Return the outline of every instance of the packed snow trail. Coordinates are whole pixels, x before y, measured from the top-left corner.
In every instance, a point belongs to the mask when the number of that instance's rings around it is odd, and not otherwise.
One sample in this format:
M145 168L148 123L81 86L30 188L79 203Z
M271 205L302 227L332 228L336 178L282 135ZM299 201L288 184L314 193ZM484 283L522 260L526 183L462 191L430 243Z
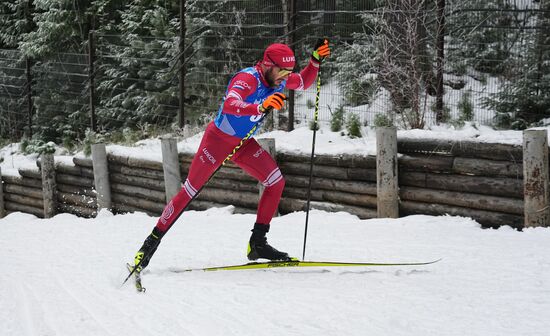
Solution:
M445 258L436 264L416 267L276 269L247 271L172 273L169 268L194 268L246 262L246 245L255 216L231 214L231 207L200 212L190 211L184 214L164 239L142 279L148 291L140 295L131 284L119 287L126 274L125 263L129 261L153 227L156 219L141 213L113 216L103 211L97 219L85 219L66 214L40 220L29 214L15 213L0 220L0 334L4 336L49 335L67 336L80 335L280 335L499 335L546 335L550 325L547 314L550 309L550 228L527 229L520 233L508 227L484 230L473 220L457 217L410 216L405 218L362 220L345 213L311 212L307 253L308 259L360 262L424 261ZM275 246L295 256L302 252L304 212L275 218L268 239Z

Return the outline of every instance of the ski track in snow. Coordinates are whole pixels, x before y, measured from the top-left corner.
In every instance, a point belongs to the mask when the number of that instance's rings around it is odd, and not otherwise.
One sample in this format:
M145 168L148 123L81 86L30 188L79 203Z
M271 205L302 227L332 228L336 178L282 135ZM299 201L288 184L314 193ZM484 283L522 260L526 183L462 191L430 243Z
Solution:
M105 212L95 219L85 219L62 213L51 219L39 219L29 214L15 213L0 220L0 266L0 332L1 336L144 335L453 335L459 336L546 335L550 327L546 314L550 309L550 228L529 229L519 232L507 227L496 230L483 230L471 219L447 216L411 216L398 219L361 220L347 213L311 211L306 260L386 262L430 261L442 257L442 261L432 265L391 267L293 268L241 271L173 273L170 268L191 268L245 263L246 245L255 216L232 214L231 206L202 212L192 211L186 212L166 236L143 276L146 294L137 293L131 283L120 287L126 275L124 264L131 259L157 220L141 213L113 216ZM300 212L275 218L268 238L273 245L295 256L302 255L304 213Z

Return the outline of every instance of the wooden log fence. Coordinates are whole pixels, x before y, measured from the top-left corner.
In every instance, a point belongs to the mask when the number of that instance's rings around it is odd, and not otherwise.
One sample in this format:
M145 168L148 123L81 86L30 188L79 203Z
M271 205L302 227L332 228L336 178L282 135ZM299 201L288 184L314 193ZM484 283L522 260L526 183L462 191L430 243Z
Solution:
M426 214L436 215L447 214L471 217L486 227L509 225L518 229L532 225L547 225L547 219L533 221L526 215L529 211L536 214L548 210L548 198L540 197L535 210L526 208L527 194L524 176L533 176L534 172L525 172L524 155L523 150L529 146L478 143L471 141L460 142L441 140L398 139L397 148L398 203L399 215ZM377 218L379 205L377 180L377 158L373 156L343 155L317 155L315 163L311 208L329 211L346 211L363 218ZM109 189L111 193L113 212L142 211L154 216L160 215L167 200L167 196L164 166L162 162L120 155L107 154ZM61 162L55 164L55 172L57 211L91 217L97 214L97 196L94 179L94 164L89 158L75 157L72 165ZM233 205L237 213L255 213L259 197L259 183L232 163L228 163L216 174L190 208L200 210L215 206ZM19 169L19 176L1 175L3 208L4 212L23 211L42 217L46 216L41 171L36 169ZM280 214L305 210L309 171L308 156L277 152L277 160L287 184L279 207ZM177 166L180 179L185 179L193 154L179 153ZM547 152L548 144L542 144L534 153ZM542 186L548 191L548 178L543 174ZM548 170L548 164L543 155L538 161ZM175 152L164 149L174 157ZM527 224L528 219L536 224ZM176 182L170 181L172 188ZM539 186L534 190L544 190ZM177 191L173 188L170 195Z
M19 169L19 176L7 175L2 175L4 203L3 208L5 214L7 214L18 211L32 214L43 219L44 216L44 209L42 185L41 179L36 177L41 176L39 170L37 169L33 171L30 169Z
M118 213L127 212L141 211L153 216L160 216L166 202L165 186L162 162L125 156L109 154L107 157L113 210Z
M97 195L94 185L94 179L93 164L90 159L78 158L74 157L72 164L64 162L56 162L57 202L57 208L59 212L69 213L88 218L97 216Z

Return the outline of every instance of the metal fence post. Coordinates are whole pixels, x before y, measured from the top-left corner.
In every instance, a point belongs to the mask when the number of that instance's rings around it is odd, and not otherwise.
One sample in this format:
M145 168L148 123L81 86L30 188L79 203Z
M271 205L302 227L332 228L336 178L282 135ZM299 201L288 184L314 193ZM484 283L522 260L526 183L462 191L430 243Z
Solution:
M56 212L56 206L57 202L56 197L56 181L55 166L54 157L53 153L42 153L41 156L41 167L42 187L43 191L44 213L44 218L50 218L54 216Z
M398 172L397 151L397 132L395 127L377 127L376 131L377 153L376 169L377 173L377 213L379 218L387 217L390 218L399 218Z
M166 137L161 139L161 145L163 165L164 179L165 186L166 202L169 202L181 189L182 185L181 175L179 167L179 161L177 147L177 142L175 138L170 137Z
M33 133L32 128L33 107L32 92L32 76L31 71L32 65L31 60L27 57L25 58L26 68L26 90L28 109L28 122L29 134L29 138L32 138Z
M523 162L524 184L524 227L550 226L549 217L550 213L549 208L549 190L548 185L549 181L548 160L548 143L546 130L525 130L523 134Z
M88 46L89 70L88 74L89 78L89 86L90 84L89 92L90 116L91 128L93 132L97 131L97 124L95 112L95 68L94 70L95 54L94 31L90 29L88 37Z
M285 26L286 42L291 48L296 53L296 49L294 46L296 26L296 0L289 0L287 1L283 1L283 5L288 5L288 8L284 9L284 21ZM288 112L288 118L287 131L291 131L294 130L295 108L295 93L294 89L289 91L287 108Z
M186 0L180 0L180 32L179 51L180 55L179 60L180 67L179 76L179 103L178 124L179 128L184 128L185 124L185 76L186 72L185 59L185 47L186 25L185 21L186 9Z
M97 195L97 210L106 209L112 209L112 204L111 193L107 158L106 147L104 143L100 143L91 145L92 155L92 160L94 179L94 184Z

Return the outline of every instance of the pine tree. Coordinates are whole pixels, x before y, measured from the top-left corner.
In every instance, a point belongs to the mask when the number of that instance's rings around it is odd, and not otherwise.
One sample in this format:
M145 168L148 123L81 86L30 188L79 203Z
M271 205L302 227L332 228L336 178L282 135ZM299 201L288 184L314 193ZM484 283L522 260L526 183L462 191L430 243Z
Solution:
M499 92L486 101L486 105L496 110L496 122L502 127L511 127L517 129L523 129L544 118L550 117L550 0L541 0L539 13L530 23L538 28L535 33L526 34L521 47L515 49L522 54L512 60L517 62L507 72L503 80L503 84Z
M22 38L23 34L30 32L34 28L34 24L32 20L32 14L34 11L34 7L31 0L13 0L9 1L3 1L0 5L0 48L17 48L18 45Z
M27 124L26 109L27 111L25 95L27 91L25 71L26 65L24 56L16 49L24 34L30 32L34 27L32 19L32 14L34 11L34 6L30 0L12 0L0 2L0 87L3 87L0 91L0 138L9 137L20 137Z
M166 109L166 106L177 106L177 77L170 70L174 64L177 53L177 30L174 14L163 6L166 2L155 0L134 1L120 10L120 24L101 26L98 30L98 66L99 72L97 89L100 99L97 110L98 119L102 128L111 129L122 127L136 128L140 125L153 124L166 125L172 122L176 114L174 109Z
M525 32L522 28L529 24L532 13L525 11L519 11L519 2L508 0L489 0L485 1L471 0L448 0L447 9L453 14L448 16L447 29L448 33L447 60L457 73L462 74L470 67L475 70L492 75L499 75L508 71L512 65L510 61L513 54L513 46L520 41Z

